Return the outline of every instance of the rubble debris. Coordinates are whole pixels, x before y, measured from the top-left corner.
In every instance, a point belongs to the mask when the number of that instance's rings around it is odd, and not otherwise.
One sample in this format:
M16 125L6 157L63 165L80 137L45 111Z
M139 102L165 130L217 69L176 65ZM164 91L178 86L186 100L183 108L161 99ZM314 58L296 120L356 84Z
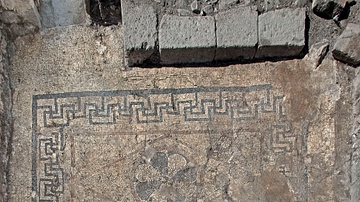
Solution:
M201 10L201 15L204 15L202 16L212 14L214 11L214 7L211 5L206 5L208 6L204 6Z
M219 10L224 10L229 8L234 5L239 3L239 0L220 0L219 5Z
M200 7L198 0L194 0L191 4L191 11L197 14L200 14L200 10L201 12Z
M189 10L183 9L177 9L177 12L179 16L191 16L191 12Z
M329 41L325 39L323 41L313 44L310 49L308 54L304 58L311 62L314 68L317 68L321 63L325 57L328 51L329 47Z
M348 17L347 16L348 12L344 12L347 10L356 2L353 0L313 0L312 5L312 9L314 13L320 17L327 19L332 19L336 22Z

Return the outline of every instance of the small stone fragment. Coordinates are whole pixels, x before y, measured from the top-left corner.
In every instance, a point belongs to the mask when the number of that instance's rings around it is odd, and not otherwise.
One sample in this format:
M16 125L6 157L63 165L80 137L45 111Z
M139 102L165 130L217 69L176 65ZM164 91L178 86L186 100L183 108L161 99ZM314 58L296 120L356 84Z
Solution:
M217 0L206 0L206 1L209 5L213 5L217 3L219 1Z
M219 3L219 9L221 10L225 10L238 3L239 3L239 0L221 0Z
M174 2L174 6L173 6L174 8L183 9L188 9L188 1L186 0L177 0Z
M349 23L343 32L339 37L336 42L333 50L332 53L335 59L355 66L359 66L360 64L360 25L351 23Z
M5 23L12 24L16 23L20 23L21 20L20 19L15 12L11 11L3 11L5 12L1 13L1 17L0 20Z
M306 6L306 5L308 1L309 0L296 0L294 4L295 4L296 7L302 7Z
M214 9L212 5L208 5L204 7L203 7L201 11L201 15L208 15L213 13L214 11Z
M198 0L194 0L191 4L191 8L192 12L196 13L197 14L201 13L200 12L200 9Z
M265 10L267 11L272 10L276 8L281 4L279 0L267 0L263 1L265 2Z
M319 66L326 55L328 51L329 47L329 41L325 39L323 41L313 44L310 49L308 54L305 57L305 59L308 59L312 64L314 68L318 67Z
M178 9L177 12L179 16L191 16L191 12L189 10L183 9Z
M348 0L313 0L312 5L313 12L317 15L323 18L327 19L331 19L338 20L338 19L340 15L343 11L346 5L347 1Z

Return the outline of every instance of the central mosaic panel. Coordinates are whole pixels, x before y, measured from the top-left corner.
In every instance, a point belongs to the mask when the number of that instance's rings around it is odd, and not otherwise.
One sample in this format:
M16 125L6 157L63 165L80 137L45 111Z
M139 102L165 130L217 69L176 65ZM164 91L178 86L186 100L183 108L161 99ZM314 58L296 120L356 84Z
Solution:
M264 189L271 184L274 177L278 180L283 180L287 189L301 190L304 183L305 168L301 166L303 159L298 153L303 151L303 133L299 124L288 121L283 104L285 97L280 93L275 92L271 84L248 86L206 87L171 89L157 89L78 92L37 95L33 95L32 156L32 201L153 201L169 200L183 201L187 200L220 201L230 198L240 200L262 200L264 196L249 193L249 190Z

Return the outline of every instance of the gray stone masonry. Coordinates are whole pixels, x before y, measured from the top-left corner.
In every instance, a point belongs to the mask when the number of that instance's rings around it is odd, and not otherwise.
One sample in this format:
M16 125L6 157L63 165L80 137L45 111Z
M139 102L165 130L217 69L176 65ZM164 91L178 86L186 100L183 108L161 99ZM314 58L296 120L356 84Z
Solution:
M124 30L124 46L126 54L125 59L127 66L132 66L141 64L146 60L155 52L157 39L157 15L155 10L152 6L144 4L138 5L133 4L128 0L122 0L121 4L122 6L122 15Z
M60 26L66 26L76 24L81 24L85 23L86 16L85 11L85 1L71 0L64 0L60 1L56 0L43 0L40 5L40 14L42 23L42 27L47 28L55 27Z
M128 0L122 0L122 9L124 29L125 47L128 66L133 66L140 65L147 60L153 62L167 65L178 64L206 63L216 61L237 61L250 60L254 58L278 58L297 56L301 53L305 45L305 26L306 12L304 8L298 9L291 9L287 8L268 12L259 16L255 7L240 7L217 13L213 16L182 16L167 14L163 15L157 28L157 15L154 7L139 3L135 5ZM160 57L160 61L155 57L149 57L155 52L159 47ZM258 44L258 50L255 49Z
M233 60L252 59L255 54L258 34L257 21L258 15L255 7L238 7L240 8L230 10L225 12L219 12L215 17L216 25L217 48L216 53L215 60Z
M270 11L259 16L259 20L258 24L259 28L259 48L256 54L257 59L258 58L283 57L296 56L301 52L305 45L305 29L306 11L304 8L294 9L285 8L280 10Z
M215 56L216 39L215 36L215 21L213 16L204 16L184 17L172 15L164 15L161 21L160 27L159 38L161 62L163 64L199 63L212 62Z
M337 40L335 44L334 50L332 51L334 58L343 62L356 66L360 65L360 25L349 23L346 28Z

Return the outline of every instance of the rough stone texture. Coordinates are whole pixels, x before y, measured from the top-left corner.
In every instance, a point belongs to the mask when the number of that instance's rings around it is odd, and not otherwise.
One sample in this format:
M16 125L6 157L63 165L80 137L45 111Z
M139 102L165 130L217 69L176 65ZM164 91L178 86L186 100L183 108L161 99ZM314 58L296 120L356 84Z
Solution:
M349 23L346 28L337 40L334 47L334 50L332 51L334 58L343 62L356 66L360 65L360 25Z
M20 23L21 21L19 17L15 12L11 11L5 11L1 13L1 17L0 18L3 23L10 23L8 24L16 23Z
M5 30L1 29L0 32L0 201L8 201L8 185L9 181L8 178L8 174L11 152L12 128L12 94L10 84L10 75L9 62L8 43L9 39L6 37Z
M159 38L161 62L163 64L195 63L201 63L214 61L216 42L215 33L215 21L213 16L205 16L185 17L170 15L164 15L161 21L159 33Z
M0 99L0 118L1 122L0 135L0 200L4 202L5 197L6 189L7 182L6 184L6 174L5 170L6 164L6 150L7 146L6 143L5 136L2 124L5 119L4 107L5 107L3 100L4 99ZM1 72L0 79L0 94L3 95L4 93L5 84L4 79L4 61L1 61L0 66L0 74ZM1 59L3 59L3 55L1 53ZM1 33L0 38L2 38L2 34ZM3 42L2 40L0 43L2 44Z
M268 11L276 9L279 5L281 5L280 1L278 0L264 0L264 5L265 11Z
M305 22L306 14L305 9L292 9L286 8L281 10L270 11L259 16L259 25L258 23L259 31L259 48L256 54L256 58L271 57L279 57L294 56L298 56L304 47L305 45Z
M236 9L232 9L226 12L222 12L218 13L215 17L216 23L216 28L217 46L215 60L234 60L251 59L254 57L258 40L258 32L257 21L258 15L255 7L241 7Z
M345 7L348 0L313 0L312 3L312 8L314 13L321 17L328 19L338 19L340 15Z
M17 50L11 67L14 92L14 113L15 117L13 151L10 174L10 201L27 201L31 198L66 201L137 201L143 199L158 201L164 200L235 201L349 201L350 142L347 135L350 130L351 98L351 72L339 63L327 59L316 69L302 60L236 65L219 68L167 68L145 69L134 68L130 71L122 71L122 49L121 30L72 26L48 30L34 37L19 37L16 42ZM55 196L43 196L45 184L52 184ZM45 176L45 163L52 163L52 176ZM36 165L36 170L31 170L30 165ZM56 107L65 111L56 113ZM50 154L44 153L47 147Z
M34 0L10 0L12 1L6 0L1 0L1 6L7 10L15 11L19 16L20 16L27 22L37 27L41 27L40 16L36 6L34 2Z
M351 139L353 123L352 111L353 113L352 107L354 103L353 97L354 91L353 85L351 85L353 81L355 76L355 72L353 68L343 64L336 62L336 81L339 85L341 92L336 103L335 110L339 113L336 113L335 118L335 152L334 177L333 179L334 185L338 189L334 190L335 201L358 201L352 196L350 191L352 186L353 186L352 179L353 174L351 172L351 159L353 155L352 150L352 137Z
M221 10L225 10L234 5L240 2L238 1L240 0L220 0L219 3L219 9Z
M352 152L351 167L351 172L352 174L350 191L352 202L359 201L360 199L360 171L360 123L360 87L360 72L357 68L355 78L353 84L354 91L353 96L353 111L352 115L353 121L353 127L351 135L353 146L352 144L352 148L353 154Z
M60 26L65 26L77 24L84 24L86 20L85 5L85 1L73 0L61 0L63 1L55 0L42 0L39 8L40 12L42 26L45 28L48 28Z
M129 0L122 0L122 15L124 31L124 46L126 54L125 59L128 66L132 66L141 64L145 61L149 59L151 55L155 53L158 38L157 25L157 17L155 9L151 5L141 4L140 5L133 3Z
M309 53L306 55L304 59L309 61L313 66L315 68L317 68L321 63L325 57L329 49L329 41L325 39L325 40L322 41L314 44L310 47Z

